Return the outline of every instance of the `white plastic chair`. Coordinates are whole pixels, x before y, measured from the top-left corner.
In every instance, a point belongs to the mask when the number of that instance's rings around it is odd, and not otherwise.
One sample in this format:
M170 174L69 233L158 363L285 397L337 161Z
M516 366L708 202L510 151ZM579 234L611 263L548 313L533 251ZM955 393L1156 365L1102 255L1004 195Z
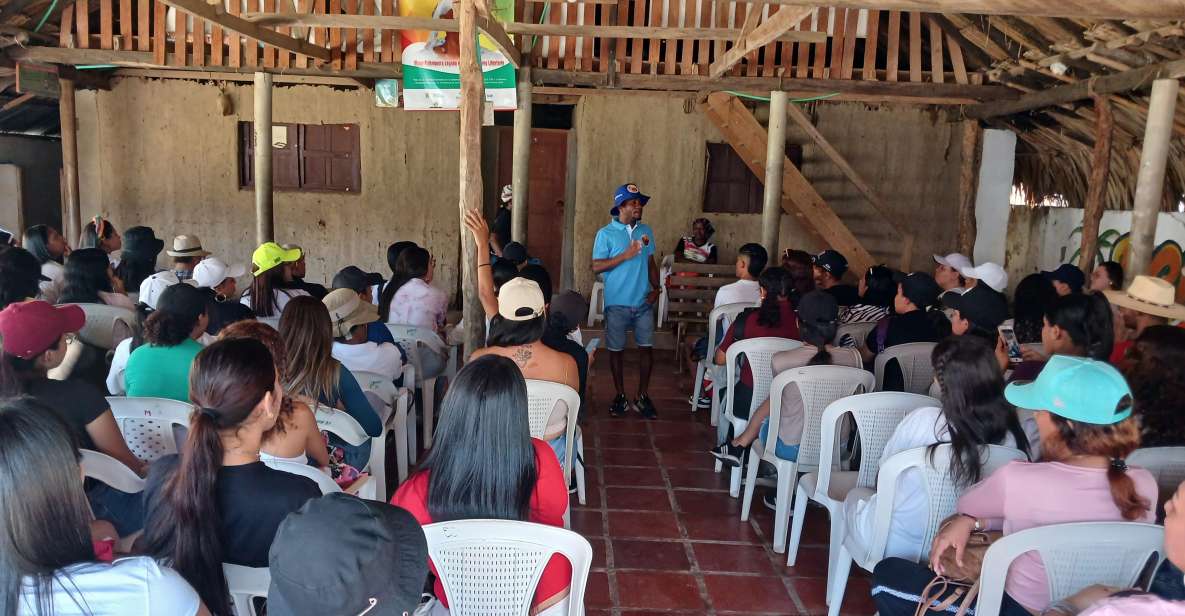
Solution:
M395 432L398 480L401 484L408 477L409 463L409 452L415 452L415 413L410 408L411 395L407 389L396 387L393 382L383 375L364 371L351 372L368 398L375 397L381 404L376 408L385 427L385 432Z
M83 310L87 321L78 334L79 338L88 344L107 350L114 349L119 342L132 335L135 330L137 319L133 311L125 308L98 303L81 303L75 304Z
M82 471L85 477L96 479L110 487L125 493L132 494L143 492L146 481L125 465L116 459L104 453L87 449L80 449Z
M129 448L138 458L150 462L166 455L178 453L180 445L188 431L193 406L188 403L170 399L146 397L127 397L107 396L107 400L119 428Z
M315 411L316 420L319 429L334 434L352 446L360 446L369 440L371 444L369 460L364 470L368 470L372 478L362 489L358 497L382 501L386 501L385 466L385 436L370 437L353 417L343 411L318 404Z
M777 468L777 483L773 548L775 553L783 553L785 549L791 497L796 489L799 472L817 471L820 451L821 422L824 409L833 402L845 397L870 391L874 383L874 376L868 371L852 367L817 365L788 370L776 375L771 383L769 396L770 404L769 427L765 442L758 438L751 445L740 520L747 521L752 503L760 459L769 462ZM779 434L783 392L789 384L796 384L804 406L803 430L797 460L786 460L776 456L775 451Z
M909 470L917 470L922 474L928 505L928 515L925 523L922 546L930 546L943 521L955 512L957 501L965 489L955 484L950 475L951 445L943 444L936 447L932 460L927 446L900 452L890 457L879 469L876 493L875 525L867 543L862 543L856 536L846 532L840 550L834 579L828 580L828 590L831 596L828 616L838 616L853 561L863 569L870 571L885 557L889 536L896 493L899 481ZM1007 463L1016 460L1027 461L1027 456L1022 451L1008 447L990 445L981 451L983 463L981 477L986 477ZM922 520L910 521L913 525ZM842 516L839 522L845 523Z
M573 473L576 473L578 501L586 505L585 470L577 454L583 454L582 436L577 423L580 405L579 392L564 384L535 379L526 379L528 398L528 414L531 436L535 438L543 438L548 420L557 404L564 403L567 409L566 442L565 458L559 462L563 465L565 481L570 484Z
M426 449L431 446L433 429L435 401L435 386L437 378L443 376L450 382L455 378L457 369L457 347L448 345L432 330L416 326L393 324L388 323L387 326L395 340L402 343L415 369L416 387L421 390L423 425L423 443ZM437 377L425 378L420 355L421 349L428 349L447 358L444 372Z
M875 357L874 372L876 379L876 391L883 391L886 366L890 360L896 359L903 375L904 391L910 393L924 394L928 392L934 378L934 371L931 360L931 355L936 343L928 342L919 342L897 345L887 348Z
M1014 533L995 541L985 554L980 579L981 584L976 611L977 616L997 616L1001 608L1008 568L1017 557L1028 552L1038 552L1048 579L1050 602L1063 599L1092 584L1101 584L1127 588L1135 586L1152 558L1156 559L1152 571L1164 560L1164 528L1153 524L1129 522L1079 522L1036 527Z
M839 345L842 338L846 335L850 335L856 342L857 346L861 346L871 331L876 328L878 322L859 322L855 323L848 323L838 326L836 335L832 344Z
M742 302L723 305L714 308L709 314L707 338L707 351L704 358L698 362L692 401L692 414L698 410L698 400L701 395L703 381L706 375L710 374L714 383L711 407L710 423L714 426L718 425L719 420L720 402L718 393L719 387L724 381L724 367L715 364L714 359L717 346L716 342L718 333L726 330L740 313L756 304Z
M340 487L330 476L313 466L285 460L269 459L265 458L263 461L265 465L273 469L305 477L316 482L323 495L342 491Z
M1185 447L1176 446L1174 447L1154 447L1137 449L1128 456L1127 461L1129 465L1143 468L1152 473L1156 480L1161 495L1172 495L1185 479Z
M658 303L657 328L661 329L666 318L667 314L669 299L667 285L667 281L670 276L674 262L674 254L665 255L660 265L660 282L659 286L660 292Z
M593 285L590 296L589 309L587 320L587 327L593 328L595 323L604 319L604 283L600 280L596 280Z
M267 598L270 584L270 570L266 567L255 568L227 563L223 563L223 571L232 600L235 616L257 616L253 603L253 598Z
M733 407L733 389L739 381L740 373L737 360L743 354L753 375L753 393L748 415L752 416L753 412L768 398L772 377L772 358L774 354L802 346L802 341L773 337L758 337L739 341L729 347L726 353L725 378L723 382L729 389L724 405L724 416L727 421L720 421L717 427L717 443L723 442L727 435L727 429L731 425L734 434L740 434L747 427L748 419L736 417L736 411ZM733 466L730 473L730 495L736 499L740 494L742 468ZM721 383L717 381L713 388L714 392L719 390Z
M526 522L497 520L458 520L427 525L423 527L431 560L434 564L448 599L452 616L528 616L539 579L553 554L562 554L571 563L572 575L567 601L569 616L584 615L584 597L592 556L592 548L588 541L577 533L560 528Z
M916 408L941 405L938 401L927 396L898 392L875 392L846 397L828 405L821 419L819 471L801 476L795 493L794 510L787 555L787 566L795 565L809 498L827 508L830 519L828 579L832 580L843 541L844 522L842 516L843 501L848 493L857 486L875 487L880 458L885 445L904 416ZM861 443L860 469L855 471L843 471L838 468L838 453L842 422L849 412L854 416Z

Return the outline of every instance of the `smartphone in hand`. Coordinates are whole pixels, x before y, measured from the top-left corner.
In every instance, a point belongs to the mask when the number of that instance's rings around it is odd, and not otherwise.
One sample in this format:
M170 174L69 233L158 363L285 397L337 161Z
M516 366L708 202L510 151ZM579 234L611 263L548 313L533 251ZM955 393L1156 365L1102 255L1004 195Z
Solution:
M1008 355L1010 363L1014 364L1019 363L1023 360L1020 344L1015 334L1013 327L1006 325L1001 325L998 329L1000 335L1004 342Z

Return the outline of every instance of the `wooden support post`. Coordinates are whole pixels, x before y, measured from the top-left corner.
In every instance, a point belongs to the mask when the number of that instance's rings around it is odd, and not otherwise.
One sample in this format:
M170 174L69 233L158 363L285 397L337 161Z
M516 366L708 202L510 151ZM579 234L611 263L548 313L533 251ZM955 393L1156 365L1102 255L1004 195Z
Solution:
M976 233L976 203L982 129L978 121L962 121L962 157L960 171L960 191L959 196L957 244L959 252L970 257L974 252Z
M769 115L762 216L762 242L771 260L775 260L778 251L782 197L782 182L784 170L786 131L788 99L788 93L783 91L773 91L771 95Z
M60 90L59 104L62 157L63 183L65 189L62 199L63 208L62 217L63 231L68 242L77 242L81 232L80 195L78 168L77 129L75 99L75 83L69 79L59 78Z
M254 101L254 169L256 224L256 242L260 244L274 240L272 153L272 74L257 71L254 75L253 97Z
M513 199L511 213L511 239L525 245L527 241L527 230L530 158L532 123L532 88L529 65L519 69L517 87L518 106L514 113L512 156L512 183Z
M468 209L482 209L481 134L484 99L484 85L482 72L478 61L476 11L475 0L459 0L456 6L460 35L460 83L461 87L460 110L459 167L459 207L458 230L462 240L461 261L463 312L465 327L464 336L465 346L463 355L467 359L472 352L484 345L484 313L478 296L476 270L476 251L464 223L464 214Z
M1151 259L1158 216L1162 204L1166 163L1172 130L1179 85L1177 79L1158 79L1153 84L1148 113L1133 208L1130 237L1131 245L1128 262L1125 271L1128 284L1136 275L1145 273Z
M1085 200L1082 233L1082 240L1078 266L1089 276L1093 268L1101 219L1104 209L1104 199L1108 185L1114 121L1109 96L1094 96L1094 106L1096 113L1095 142L1092 154L1088 192Z

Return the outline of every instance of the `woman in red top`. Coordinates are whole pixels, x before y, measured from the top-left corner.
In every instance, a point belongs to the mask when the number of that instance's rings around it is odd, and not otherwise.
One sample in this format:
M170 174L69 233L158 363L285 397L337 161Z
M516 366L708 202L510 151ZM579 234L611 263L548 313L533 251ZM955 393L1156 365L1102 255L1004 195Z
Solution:
M560 464L547 442L529 437L526 384L516 364L511 359L490 355L471 361L458 374L443 401L434 446L419 471L400 486L390 503L408 510L422 524L454 520L475 519L517 520L563 527L563 515L568 505L568 491ZM568 592L573 569L567 559L557 553L548 563L537 587L531 614L566 613ZM448 603L439 577L433 588L437 599L447 608Z

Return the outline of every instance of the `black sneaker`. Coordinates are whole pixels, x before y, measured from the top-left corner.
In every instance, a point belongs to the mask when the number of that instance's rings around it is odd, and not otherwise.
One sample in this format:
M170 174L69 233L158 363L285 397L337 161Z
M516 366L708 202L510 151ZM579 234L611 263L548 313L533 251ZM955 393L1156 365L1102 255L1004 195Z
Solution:
M710 450L711 455L724 464L730 467L739 467L741 464L741 457L743 454L743 447L735 446L730 443L725 443Z
M776 511L776 492L772 490L767 490L762 498L762 501L765 507L772 511Z
M641 395L635 400L634 405L643 418L650 419L657 419L657 412L650 398L646 395Z
M614 399L610 407L609 412L610 416L616 418L624 417L629 409L629 403L627 398L622 394L618 394Z

